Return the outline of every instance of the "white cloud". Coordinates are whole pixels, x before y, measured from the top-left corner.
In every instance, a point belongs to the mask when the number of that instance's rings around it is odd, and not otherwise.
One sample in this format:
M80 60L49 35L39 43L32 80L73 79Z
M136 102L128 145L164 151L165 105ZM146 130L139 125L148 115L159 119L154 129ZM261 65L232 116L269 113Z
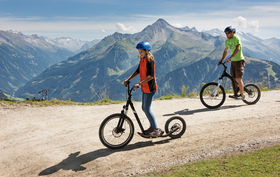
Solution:
M200 11L199 13L195 12L179 13L175 12L171 14L153 14L152 12L145 15L137 14L131 14L130 16L122 15L114 16L110 15L92 16L86 17L77 15L69 16L55 16L50 18L37 16L24 17L7 14L0 14L0 18L1 30L9 30L20 31L26 34L36 34L51 37L61 37L60 34L67 37L78 38L85 40L94 38L99 39L104 37L117 31L124 33L134 33L143 30L146 26L150 25L160 18L162 18L175 27L183 27L187 26L191 28L194 27L199 31L217 28L222 30L226 27L231 25L236 27L238 31L253 33L258 33L260 38L268 38L275 37L280 38L279 34L280 22L280 3L272 3L261 5L259 3L248 6L242 6L242 8L234 9L209 10ZM239 14L233 17L232 14ZM89 0L81 0L84 1L91 1Z
M244 18L240 16L236 17L238 18L234 18L234 22L235 20L237 22L239 27L246 28L247 28L247 20Z
M124 27L126 26L121 23L117 23L116 26L117 27L119 31L126 32L136 32L136 29L134 27L130 26L127 28L128 27Z
M251 9L253 11L261 13L275 14L279 14L280 12L280 3L276 3L272 4L268 4L260 6L253 6L248 8Z
M248 24L249 27L252 28L253 33L255 33L259 32L258 28L259 30L259 22L257 20L253 20L254 21L250 21Z
M259 22L256 20L254 20L247 22L247 19L243 18L245 17L239 16L236 18L234 18L234 21L238 23L238 27L245 29L248 27L253 31L250 31L254 34L258 33L259 31Z

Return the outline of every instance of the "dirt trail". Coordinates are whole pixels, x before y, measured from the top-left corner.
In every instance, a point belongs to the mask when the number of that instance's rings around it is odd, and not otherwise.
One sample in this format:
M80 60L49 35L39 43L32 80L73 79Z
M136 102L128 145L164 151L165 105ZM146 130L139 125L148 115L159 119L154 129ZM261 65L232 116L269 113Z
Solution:
M136 133L128 146L120 150L111 150L104 147L99 140L98 133L99 126L103 119L111 114L120 112L123 104L102 106L61 106L38 108L25 106L19 107L8 107L0 106L0 176L108 176L128 176L142 173L176 164L180 164L212 156L233 152L244 152L280 143L280 90L275 91L263 92L260 101L255 105L247 105L241 101L234 100L227 98L224 105L220 109L210 110L203 106L198 98L188 98L158 101L153 102L152 109L157 119L159 127L164 128L165 121L172 116L178 115L184 118L187 124L186 133L179 139L162 138L154 139L143 139ZM135 106L145 128L149 127L148 122L141 109L141 103L136 101ZM131 112L130 111L129 116L134 120L136 131L140 130Z

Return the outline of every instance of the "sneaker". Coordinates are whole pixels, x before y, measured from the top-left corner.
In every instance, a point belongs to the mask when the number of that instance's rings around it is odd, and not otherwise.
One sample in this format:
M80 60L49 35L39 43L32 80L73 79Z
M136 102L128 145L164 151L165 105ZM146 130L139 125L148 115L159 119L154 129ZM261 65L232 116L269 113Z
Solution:
M234 98L234 99L239 96L242 94L240 94L236 96L234 95L229 95L229 98Z
M240 95L242 94L238 95L234 98L237 99L244 100L245 99L245 95Z
M150 127L146 130L144 130L144 133L140 132L137 132L139 135L145 138L150 138L150 136L148 134L154 130L152 127Z
M150 127L146 130L144 130L144 134L146 135L153 131L153 129L154 128Z
M146 134L150 137L155 138L162 136L162 134L165 132L160 129L161 128L156 129L152 128L153 130L148 134Z

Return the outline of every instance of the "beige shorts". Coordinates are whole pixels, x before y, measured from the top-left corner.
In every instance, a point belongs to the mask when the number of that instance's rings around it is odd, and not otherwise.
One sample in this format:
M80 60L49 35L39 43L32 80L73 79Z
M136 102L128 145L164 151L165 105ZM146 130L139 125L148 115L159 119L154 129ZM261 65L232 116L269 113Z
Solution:
M245 61L246 60L243 60L239 61L232 61L231 64L231 68L230 73L231 71L231 76L234 78L242 78L244 73Z

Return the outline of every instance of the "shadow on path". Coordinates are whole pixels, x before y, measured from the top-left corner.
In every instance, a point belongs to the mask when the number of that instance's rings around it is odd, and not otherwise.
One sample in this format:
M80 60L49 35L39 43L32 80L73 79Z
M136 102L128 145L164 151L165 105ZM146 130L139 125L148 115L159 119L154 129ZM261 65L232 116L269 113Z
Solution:
M160 144L169 143L171 139L166 139L164 140L155 142L149 141L143 142L139 142L134 144L128 145L125 147L121 149L114 150L106 148L87 153L79 156L80 152L80 151L73 153L70 154L67 158L63 160L59 163L40 172L39 175L40 176L53 174L61 169L64 170L71 170L76 172L85 170L86 168L82 166L82 165L95 160L102 157L105 157L114 153L125 151L129 151L135 149L151 146L153 146L157 144Z
M174 112L174 113L169 114L165 114L162 116L167 116L182 115L187 115L203 112L210 112L222 110L226 109L230 109L240 107L245 106L247 105L234 105L230 106L225 106L215 109L204 108L200 109L192 110L186 109L179 111Z

